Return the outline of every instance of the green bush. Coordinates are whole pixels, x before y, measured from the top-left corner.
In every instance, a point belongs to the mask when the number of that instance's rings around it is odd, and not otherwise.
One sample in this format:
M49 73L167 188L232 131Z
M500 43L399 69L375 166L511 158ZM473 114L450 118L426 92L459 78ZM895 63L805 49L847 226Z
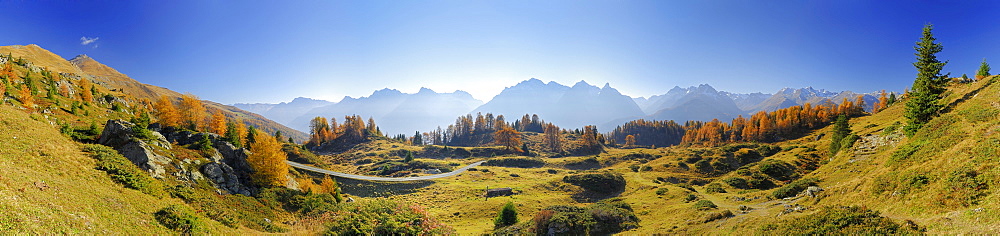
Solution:
M655 193L658 195L664 195L670 190L667 188L658 188Z
M507 158L497 158L488 160L482 165L487 166L511 167L522 168L537 168L542 167L547 163L542 160L537 158L513 157L509 157Z
M186 235L205 233L207 233L204 224L200 221L202 220L185 207L178 205L171 205L154 213L154 217L163 225L168 228L179 232Z
M600 201L585 208L573 206L569 206L557 205L548 207L541 211L535 216L533 221L536 234L541 235L545 235L549 232L553 232L557 235L609 235L638 227L639 220L635 215L631 206L626 203L619 198L613 198Z
M794 168L792 165L780 160L773 159L769 159L759 163L757 166L761 173L763 173L775 179L780 180L787 180L791 178L794 173L795 175Z
M749 187L747 180L739 177L732 177L730 178L724 179L723 182L735 188L742 189L748 189Z
M142 170L115 150L106 146L95 144L85 144L83 148L83 152L88 152L94 158L98 160L97 169L104 171L115 181L124 185L125 187L135 189L147 194L158 197L163 197L166 193L165 189L161 182L157 181L150 176L147 172Z
M810 186L815 186L820 181L815 178L808 178L795 181L775 190L772 194L773 198L780 199L794 196L801 192L805 190Z
M512 225L518 223L517 212L516 208L512 202L508 202L504 205L503 205L494 221L495 228L499 228Z
M717 205L716 205L712 202L708 200L701 200L699 201L693 205L693 209L694 208L698 210L706 210L713 209L717 208Z
M825 206L818 212L778 223L765 225L761 229L765 235L910 235L922 234L923 229L909 221L904 226L880 215L878 211L873 211L863 207Z
M690 202L698 199L697 195L693 194L694 193L690 193L684 198L684 202Z
M707 184L705 191L708 193L726 193L726 190L724 189L720 183L712 183L708 185Z
M626 184L626 180L620 175L622 174L607 172L600 173L591 173L571 175L565 176L563 179L564 182L579 186L591 192L604 193L612 193L624 191Z

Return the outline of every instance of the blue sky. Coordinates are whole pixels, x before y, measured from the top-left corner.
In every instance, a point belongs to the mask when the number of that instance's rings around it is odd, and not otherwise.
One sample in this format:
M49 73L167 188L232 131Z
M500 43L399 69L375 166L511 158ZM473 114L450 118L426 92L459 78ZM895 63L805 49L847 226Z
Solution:
M674 86L689 86L707 83L720 90L743 93L754 92L772 93L784 87L807 87L864 92L886 89L900 91L909 86L915 76L913 48L925 23L934 23L936 35L945 48L939 57L950 62L944 69L956 75L973 74L984 57L1000 66L1000 1L509 1L107 1L0 1L0 45L37 44L66 58L84 53L142 82L193 94L222 103L287 101L300 96L337 101L344 96L367 96L374 90L389 87L412 93L425 86L441 93L462 89L484 101L522 80L533 78L570 85L581 79L598 86L608 83L629 96L661 95Z

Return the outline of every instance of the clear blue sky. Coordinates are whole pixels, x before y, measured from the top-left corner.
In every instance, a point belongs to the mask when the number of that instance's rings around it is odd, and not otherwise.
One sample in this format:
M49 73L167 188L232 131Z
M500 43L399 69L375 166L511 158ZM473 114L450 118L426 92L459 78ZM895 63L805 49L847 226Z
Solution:
M647 96L664 93L672 87L707 83L727 92L773 92L784 87L806 87L865 92L883 89L900 91L909 86L915 76L913 47L925 22L936 24L935 34L945 47L939 58L951 61L944 69L949 72L973 74L984 57L1000 69L1000 1L508 1L230 1L0 1L0 45L37 44L66 58L84 53L142 82L162 86L223 103L287 101L300 96L338 101L342 96L368 96L373 90L389 87L412 93L424 86L443 93L463 89L486 101L506 87L531 77L571 85L580 79L599 86L607 82L629 96Z

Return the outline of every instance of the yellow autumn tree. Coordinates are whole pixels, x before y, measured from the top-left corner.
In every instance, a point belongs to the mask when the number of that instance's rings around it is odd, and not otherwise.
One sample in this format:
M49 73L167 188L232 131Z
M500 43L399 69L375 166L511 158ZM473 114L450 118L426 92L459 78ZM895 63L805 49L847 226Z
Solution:
M494 139L496 144L504 147L508 150L513 150L519 152L523 151L519 148L522 144L520 138L520 133L514 129L510 127L506 127L500 130L499 130L494 133Z
M286 162L287 156L281 149L281 144L273 137L264 133L259 133L255 138L255 142L250 145L250 155L246 158L253 170L251 177L252 181L259 186L268 187L278 187L282 186L286 183L289 167Z
M62 83L60 86L60 93L63 97L72 98L70 93L69 88L67 83Z
M92 85L88 79L84 78L83 77L80 81L81 93L81 99L82 99L84 103L88 103L92 101L93 97L91 90Z
M0 103L2 103L2 98L4 98L6 90L6 85L3 80L0 80Z
M625 139L625 146L627 147L631 147L635 145L636 140L634 135L627 135Z
M33 107L34 103L33 97L30 90L26 85L22 84L21 85L19 91L19 99L24 107L29 108Z
M227 129L227 125L226 118L222 111L218 110L219 111L213 112L212 118L210 124L210 131L215 134L224 135Z
M189 93L182 95L179 107L182 122L185 127L192 130L196 130L200 131L205 129L205 123L206 109L198 97Z
M155 114L160 124L170 127L176 127L180 125L180 117L179 113L170 98L166 96L161 96L154 105L154 109L156 110ZM86 94L86 92L83 93Z

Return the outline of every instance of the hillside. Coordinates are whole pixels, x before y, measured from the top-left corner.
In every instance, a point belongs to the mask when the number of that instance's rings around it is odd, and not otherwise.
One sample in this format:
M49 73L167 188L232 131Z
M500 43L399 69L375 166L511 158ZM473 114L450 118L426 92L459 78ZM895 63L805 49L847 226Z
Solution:
M15 45L11 46L0 46L0 54L9 55L13 58L21 58L28 62L32 72L38 72L42 69L46 69L52 72L60 74L65 78L73 80L87 79L100 86L98 90L103 93L127 100L132 103L148 103L156 100L161 96L166 96L175 99L181 98L181 93L160 87L141 83L116 70L85 55L78 56L70 60L66 60L59 56L36 45ZM260 115L245 111L238 108L204 100L210 110L220 110L225 111L227 117L241 119L249 125L255 126L270 133L280 131L287 137L291 137L296 140L305 140L309 137L304 133L287 127L270 120ZM68 83L76 85L73 81Z

